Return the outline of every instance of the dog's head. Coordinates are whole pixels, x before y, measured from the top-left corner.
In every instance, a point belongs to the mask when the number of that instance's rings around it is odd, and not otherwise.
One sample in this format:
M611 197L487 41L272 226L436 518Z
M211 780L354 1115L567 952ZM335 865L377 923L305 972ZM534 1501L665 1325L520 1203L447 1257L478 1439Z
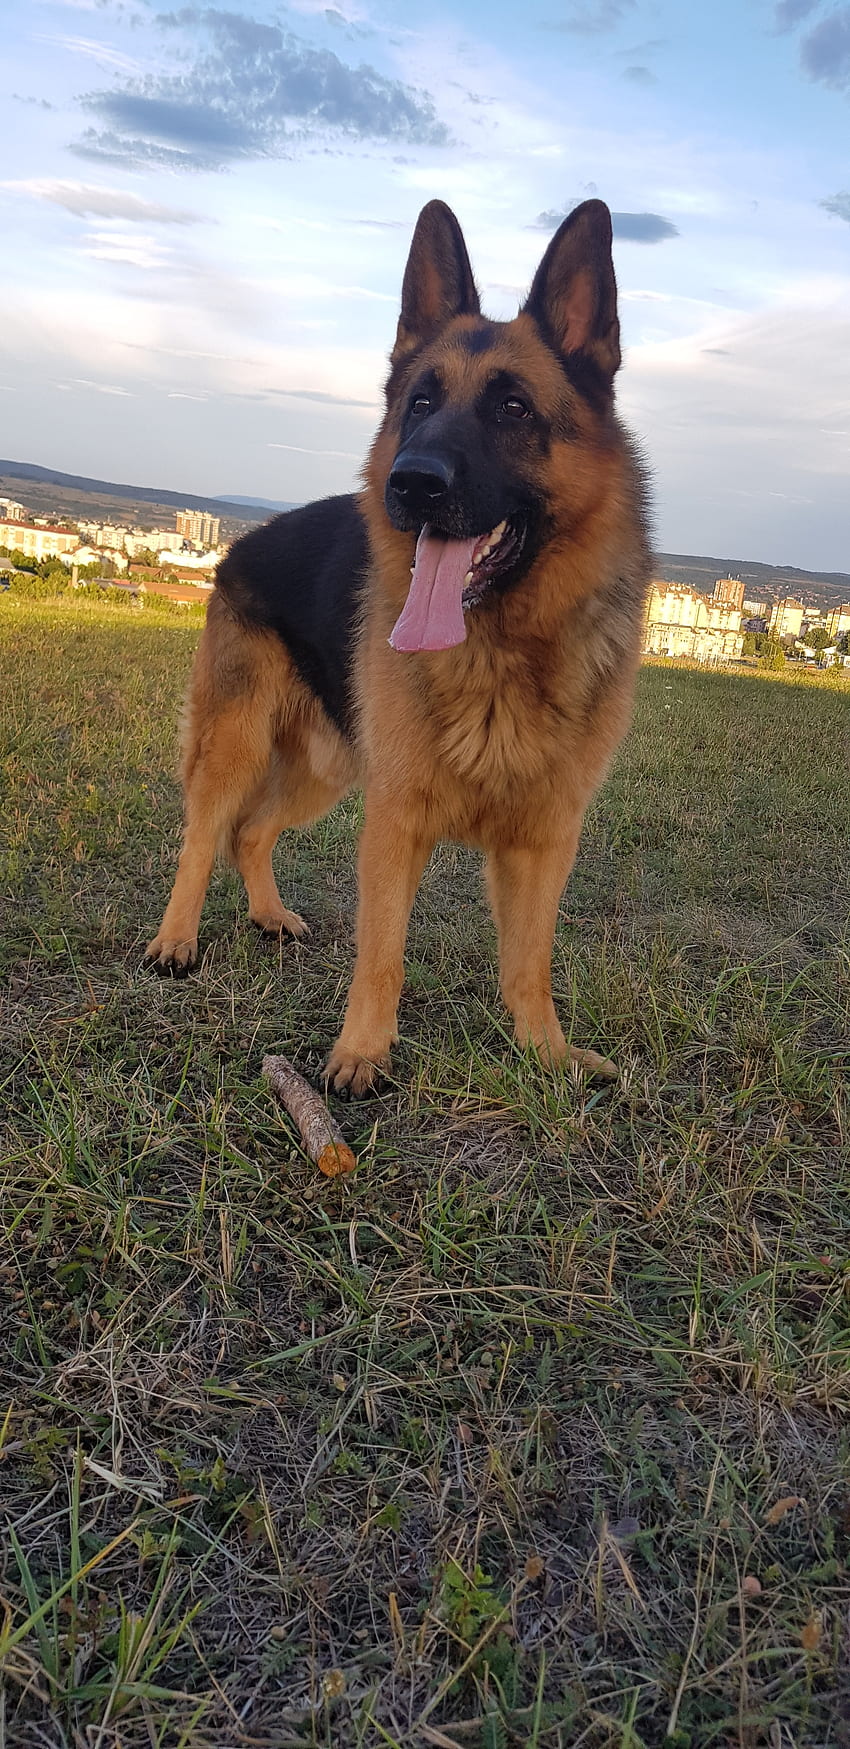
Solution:
M370 473L393 529L417 537L406 606L391 636L396 649L444 649L464 640L466 612L515 587L528 575L552 531L576 526L589 506L602 457L613 441L613 380L621 359L609 208L594 199L575 209L552 238L518 317L504 324L483 318L463 235L451 210L438 200L427 204L418 220L404 277L401 313L387 388L387 413L371 457Z

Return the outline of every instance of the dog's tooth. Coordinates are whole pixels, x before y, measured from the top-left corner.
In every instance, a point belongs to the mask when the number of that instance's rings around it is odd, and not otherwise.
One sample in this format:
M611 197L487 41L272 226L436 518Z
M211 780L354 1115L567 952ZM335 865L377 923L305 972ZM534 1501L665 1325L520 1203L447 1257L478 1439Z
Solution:
M502 520L491 532L488 538L492 544L497 543L504 533L507 526L506 520Z
M464 583L467 584L471 582L473 578L472 570L469 570L466 574L464 578Z

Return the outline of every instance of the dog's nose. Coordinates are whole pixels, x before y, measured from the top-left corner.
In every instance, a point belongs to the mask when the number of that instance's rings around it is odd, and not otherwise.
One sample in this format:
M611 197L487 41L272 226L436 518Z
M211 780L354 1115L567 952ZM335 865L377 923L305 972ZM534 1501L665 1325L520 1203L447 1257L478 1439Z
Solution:
M389 485L406 507L432 509L446 496L454 482L454 469L451 463L439 457L415 457L404 458L403 464L395 466L389 477Z

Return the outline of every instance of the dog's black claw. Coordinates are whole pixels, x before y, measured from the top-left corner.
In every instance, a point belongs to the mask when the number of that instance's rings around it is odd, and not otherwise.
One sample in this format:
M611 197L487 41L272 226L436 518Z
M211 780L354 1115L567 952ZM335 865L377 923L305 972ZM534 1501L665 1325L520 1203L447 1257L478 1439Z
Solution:
M164 961L157 956L145 956L142 962L142 969L147 972L152 972L161 979L171 978L178 979L183 979L188 977L194 966L169 960Z

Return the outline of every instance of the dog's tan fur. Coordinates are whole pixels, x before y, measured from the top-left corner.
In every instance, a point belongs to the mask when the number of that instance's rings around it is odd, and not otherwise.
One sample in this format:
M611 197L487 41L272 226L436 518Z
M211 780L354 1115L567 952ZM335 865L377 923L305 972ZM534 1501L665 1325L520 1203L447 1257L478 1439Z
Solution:
M552 1002L550 963L560 897L574 861L584 812L628 723L639 651L642 595L648 568L639 473L617 421L601 417L572 387L530 315L495 327L495 345L475 357L462 344L475 318L455 316L406 364L409 340L401 325L387 415L371 449L360 504L368 528L371 568L354 662L357 731L354 746L335 728L274 633L244 628L219 595L213 597L193 674L184 727L185 842L175 888L149 957L179 968L195 961L200 910L217 848L229 854L246 882L251 917L265 929L302 935L305 925L280 900L272 871L271 851L282 828L315 820L356 784L365 788L365 823L358 852L357 960L341 1033L326 1066L335 1088L363 1092L389 1060L403 975L403 952L410 909L425 863L438 840L460 840L485 852L487 890L498 933L501 992L521 1044L531 1044L554 1063L568 1058L596 1072L611 1072L608 1061L566 1043ZM491 372L506 369L532 385L537 404L556 430L569 420L571 439L551 442L544 479L551 534L523 582L467 616L467 640L453 649L402 656L386 642L406 598L415 537L392 528L384 507L384 487L398 448L407 387L424 359L438 369L450 400L472 405Z

